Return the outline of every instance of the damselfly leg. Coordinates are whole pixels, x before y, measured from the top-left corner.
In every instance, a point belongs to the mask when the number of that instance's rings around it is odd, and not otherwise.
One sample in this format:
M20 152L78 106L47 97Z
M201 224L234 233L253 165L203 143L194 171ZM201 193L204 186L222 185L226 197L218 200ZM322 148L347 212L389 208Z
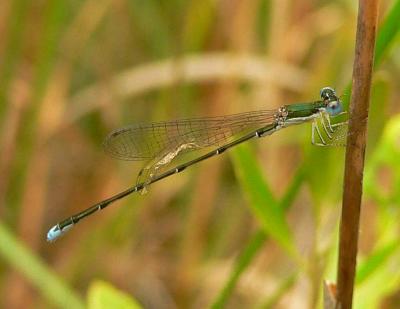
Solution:
M334 124L331 124L330 116L322 111L319 117L315 118L312 123L312 132L311 136L312 144L318 146L345 146L346 142L348 122L346 121ZM339 114L342 115L346 113L344 112ZM322 131L320 128L321 125Z

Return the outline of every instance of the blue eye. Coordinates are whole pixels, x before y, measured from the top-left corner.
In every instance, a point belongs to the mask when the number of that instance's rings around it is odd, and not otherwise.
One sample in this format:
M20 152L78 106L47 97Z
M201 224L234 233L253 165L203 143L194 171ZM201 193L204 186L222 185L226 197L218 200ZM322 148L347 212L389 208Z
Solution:
M326 112L330 115L333 116L338 114L342 112L343 110L342 106L339 101L332 101L330 102L329 102L326 108Z

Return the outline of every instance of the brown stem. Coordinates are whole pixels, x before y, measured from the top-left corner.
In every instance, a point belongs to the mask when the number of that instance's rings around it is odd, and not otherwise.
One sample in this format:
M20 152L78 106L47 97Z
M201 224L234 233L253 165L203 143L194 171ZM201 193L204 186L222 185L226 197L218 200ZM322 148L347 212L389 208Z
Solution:
M360 0L357 26L352 93L349 116L349 134L347 140L342 211L340 231L338 271L337 294L337 300L338 308L347 309L352 307L352 298L356 264L360 211L362 192L362 181L364 162L368 113L375 40L378 9L378 0Z

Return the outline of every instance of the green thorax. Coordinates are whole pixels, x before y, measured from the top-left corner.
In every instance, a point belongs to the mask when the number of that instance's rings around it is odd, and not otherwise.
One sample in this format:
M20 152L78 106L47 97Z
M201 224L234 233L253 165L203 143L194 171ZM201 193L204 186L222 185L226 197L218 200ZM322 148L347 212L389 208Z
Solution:
M319 112L321 107L322 108L326 106L325 105L324 101L317 101L313 102L303 103L298 103L284 106L286 107L288 113L287 117L288 119L295 118L304 117L308 117Z

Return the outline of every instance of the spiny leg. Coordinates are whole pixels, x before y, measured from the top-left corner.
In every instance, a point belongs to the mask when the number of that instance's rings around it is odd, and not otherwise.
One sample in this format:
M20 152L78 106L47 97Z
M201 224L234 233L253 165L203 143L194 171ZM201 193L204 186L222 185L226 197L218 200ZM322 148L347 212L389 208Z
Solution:
M328 131L327 127L325 123L324 118L325 118L323 113L321 111L320 116L320 121L326 134L329 139L332 139L332 137ZM334 132L332 131L331 131L332 133ZM329 125L330 127L330 124Z
M334 133L334 128L343 124L347 124L348 122L347 120L342 122L338 123L332 125L330 119L331 118L335 118L342 115L345 115L349 112L345 111L343 111L339 113L339 114L331 116L329 114L325 113L325 119L326 119L328 123L328 127L329 127L332 133Z
M334 118L343 115L345 115L349 112L345 111L343 111L338 114L331 117L328 113L324 113L326 121L327 121L329 130L331 131L332 135L332 145L341 146L345 146L347 142L345 142L338 144L334 144L334 142L344 138L343 137L348 134L343 132L347 131L348 120L341 122L333 124L331 124L330 117Z
M141 188L138 192L143 195L147 193L147 188L151 181L151 180L154 176L154 171L153 173L154 167L154 160L153 160L149 163L139 171L136 182L136 186Z
M326 143L323 138L320 131L316 120L315 119L312 123L312 144L318 146L326 146ZM321 143L319 143L315 142L315 131L316 131L320 139Z
M338 126L339 128L345 126L343 125L348 125L348 121L344 121L342 122L333 124L332 127L335 131Z
M329 114L325 113L324 112L324 116L328 124L328 127L331 133L335 132L334 131L332 126L331 123Z
M319 129L318 124L315 120L315 124L313 121L312 126L312 144L318 146L346 146L347 129L348 121L335 124L331 125L334 131L332 134L332 139L331 139L326 142L325 141L321 136ZM317 133L322 143L319 143L315 141L315 131L317 131Z

